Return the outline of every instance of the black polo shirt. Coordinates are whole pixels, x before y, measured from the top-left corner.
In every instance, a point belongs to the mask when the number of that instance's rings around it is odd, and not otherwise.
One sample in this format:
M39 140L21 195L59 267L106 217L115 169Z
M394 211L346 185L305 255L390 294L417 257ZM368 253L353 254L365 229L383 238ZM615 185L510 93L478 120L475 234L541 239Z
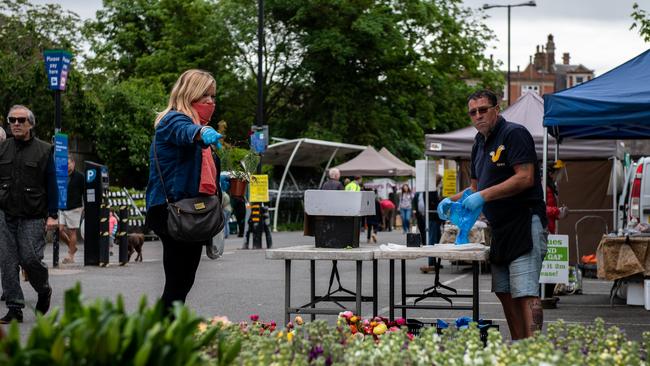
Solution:
M535 149L534 141L529 131L522 125L506 121L503 117L499 116L497 123L487 139L480 133L476 135L471 157L471 179L477 179L479 191L498 184L513 176L515 172L513 167L519 164L530 163L534 164L535 174L534 186L527 189L513 196L488 202L484 204L483 212L492 225L499 225L504 222L512 221L513 216L520 215L525 208L540 217L542 224L546 227L547 223L545 206L541 181L541 175Z

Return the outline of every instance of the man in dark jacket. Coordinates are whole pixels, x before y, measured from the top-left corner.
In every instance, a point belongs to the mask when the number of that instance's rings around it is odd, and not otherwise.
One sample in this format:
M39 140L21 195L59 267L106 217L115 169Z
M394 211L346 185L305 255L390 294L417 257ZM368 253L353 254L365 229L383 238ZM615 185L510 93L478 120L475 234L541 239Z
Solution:
M340 181L340 171L336 168L331 168L328 173L329 179L321 185L321 190L344 190L344 186L343 185Z
M44 236L44 229L55 230L58 224L58 195L52 145L33 137L33 129L35 125L35 117L29 109L20 105L15 105L10 109L7 121L10 126L13 137L0 144L0 267L2 271L2 284L8 312L0 321L0 325L16 320L21 323L23 319L22 309L25 305L19 278L18 264L24 269L32 286L38 294L38 299L35 307L36 311L45 314L49 309L52 290L49 284L48 268L43 261L45 243Z

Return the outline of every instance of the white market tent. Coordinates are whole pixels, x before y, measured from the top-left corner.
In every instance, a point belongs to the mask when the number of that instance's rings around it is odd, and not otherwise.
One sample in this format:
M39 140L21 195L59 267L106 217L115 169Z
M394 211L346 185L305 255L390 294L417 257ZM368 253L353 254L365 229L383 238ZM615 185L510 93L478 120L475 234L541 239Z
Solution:
M267 149L262 158L262 164L277 165L285 167L278 189L274 210L273 231L277 231L277 222L279 205L282 192L287 175L291 166L306 167L318 167L323 163L327 162L320 181L319 186L321 186L332 161L335 157L366 150L365 146L305 138L282 141L271 145Z

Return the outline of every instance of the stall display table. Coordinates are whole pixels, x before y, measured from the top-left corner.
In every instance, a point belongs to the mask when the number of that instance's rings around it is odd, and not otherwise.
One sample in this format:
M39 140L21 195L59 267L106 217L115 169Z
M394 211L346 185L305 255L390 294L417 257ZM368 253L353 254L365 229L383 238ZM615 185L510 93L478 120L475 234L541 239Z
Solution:
M406 318L406 309L433 309L456 310L472 310L472 316L475 321L479 321L479 271L480 263L488 261L489 253L489 248L481 244L467 244L463 245L445 244L438 244L433 246L413 247L390 246L389 249L381 249L386 247L382 246L374 254L377 260L389 260L389 320L394 320L395 309L401 309L403 318ZM408 293L406 287L406 261L426 257L455 261L467 261L472 263L473 277L473 289L472 294L457 294L455 289L440 284L437 273L434 286L429 288L418 294ZM401 304L395 304L395 284L394 263L396 259L401 261ZM417 304L417 302L426 298L442 298L450 302L450 305L431 305ZM472 298L472 306L453 306L452 298ZM441 293L437 289L446 289L453 293ZM414 298L413 304L407 304L407 299Z
M376 246L362 246L358 248L343 249L325 248L318 248L313 245L298 246L266 250L266 259L273 260L285 260L285 325L289 322L291 314L311 314L311 320L315 319L316 314L336 315L343 311L348 309L339 302L354 301L356 306L351 310L360 315L362 302L372 302L373 310L373 316L377 316L377 261L374 256ZM310 302L301 306L291 306L291 265L293 260L310 260ZM356 261L356 288L354 292L344 288L341 283L337 265L337 261ZM316 277L315 273L316 261L332 261L332 269L329 279L328 291L323 295L316 295ZM372 261L372 296L362 296L362 261ZM315 307L320 303L333 303L339 307ZM335 279L338 285L337 289L332 289Z
M640 273L646 276L650 276L650 236L617 236L615 237L604 235L599 244L597 250L597 272L598 278L615 281L627 277Z

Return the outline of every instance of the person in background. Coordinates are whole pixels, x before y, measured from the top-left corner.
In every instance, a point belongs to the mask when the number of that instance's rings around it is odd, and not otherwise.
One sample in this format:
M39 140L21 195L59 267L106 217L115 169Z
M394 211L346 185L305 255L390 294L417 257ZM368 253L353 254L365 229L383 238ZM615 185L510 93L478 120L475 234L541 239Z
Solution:
M413 195L410 188L408 184L402 184L401 191L399 197L399 206L400 214L402 222L402 228L403 234L408 233L410 226L410 221L412 214L412 205Z
M225 224L224 227L224 238L228 238L230 233L229 224L228 225L232 212L232 207L230 201L230 197L228 193L224 190L223 192L222 190L222 206L224 213L224 220Z
M550 234L557 234L556 223L557 219L563 219L568 214L568 210L566 206L558 207L557 203L558 201L558 197L557 180L560 172L564 167L564 163L560 160L548 163L547 173L546 198L546 212L548 223L548 230Z
M163 265L165 276L164 289L161 298L165 310L169 313L174 302L184 303L187 295L193 286L203 247L210 243L183 242L174 239L168 234L167 221L167 199L172 202L201 195L219 195L218 181L220 174L218 165L211 152L210 145L217 145L222 136L208 125L215 108L216 81L211 74L204 70L191 69L183 73L178 79L172 89L167 107L156 117L154 125L155 130L149 156L150 170L146 196L147 214L147 225L160 237L163 247ZM162 177L158 174L158 163Z
M546 212L548 223L548 230L549 234L558 234L556 225L556 221L564 218L568 214L568 210L566 206L558 207L558 192L557 183L561 170L564 169L564 163L560 160L548 163L547 169L546 192ZM552 283L547 283L543 285L544 287L544 297L541 299L543 308L556 308L558 299L560 298L554 297L554 291L556 284Z
M379 197L376 190L374 190L375 215L365 216L366 223L367 229L367 243L378 243L377 231L378 232L382 216L381 207Z
M500 109L496 94L488 90L479 90L468 97L468 114L477 132L471 154L471 193L462 203L463 208L470 211L481 210L490 223L492 230L492 240L490 248L490 258L492 278L492 288L502 305L512 339L516 340L533 336L535 331L541 331L543 323L543 310L539 295L539 281L542 265L547 249L547 221L541 175L533 138L525 126L507 121L499 114ZM452 203L463 196L464 190L442 201L437 208L442 218L446 219Z
M59 237L68 247L68 256L63 259L61 263L74 263L74 257L77 250L77 230L80 228L81 218L83 211L83 197L85 181L83 174L75 170L75 162L72 156L68 156L68 186L67 191L66 210L59 210Z
M361 191L361 185L362 177L360 176L355 176L354 180L350 181L346 186L345 184L345 191L357 191L355 192Z
M0 167L0 269L2 273L2 287L8 312L4 317L0 318L0 324L6 324L14 320L22 323L25 304L19 276L18 265L24 270L31 285L38 294L35 310L43 315L49 310L52 292L47 265L43 261L45 244L45 230L55 230L58 225L58 190L52 145L34 137L35 117L31 110L21 105L14 105L9 111L7 118L13 137L0 144L0 161L6 162Z
M339 169L335 168L331 168L328 173L328 175L329 179L325 182L323 184L320 189L323 190L343 190L344 188L343 184L340 181L340 173Z
M428 218L429 230L428 241L425 241L426 237L426 228L425 224L426 220L426 204L424 192L417 192L414 196L412 203L412 206L415 210L418 229L420 233L423 244L434 245L440 241L441 233L441 226L444 222L440 218L436 209L440 201L441 193L441 186L442 176L438 173L436 176L436 190L428 193L429 202L428 209L429 213ZM434 271L434 258L430 257L428 259L428 265L420 267L420 271L423 273L429 273Z
M390 193L388 194L388 198L393 204L396 209L394 210L393 211L392 217L390 219L391 225L394 229L396 226L396 218L399 214L400 213L398 208L399 206L399 195L397 191L397 186L393 184L390 188Z
M392 231L392 218L394 214L395 210L395 206L391 200L386 198L387 199L381 199L380 202L382 222L382 230L387 231Z
M231 205L233 209L233 213L237 222L237 237L243 237L245 232L246 216L247 210L245 201L243 197L235 196L230 195Z

